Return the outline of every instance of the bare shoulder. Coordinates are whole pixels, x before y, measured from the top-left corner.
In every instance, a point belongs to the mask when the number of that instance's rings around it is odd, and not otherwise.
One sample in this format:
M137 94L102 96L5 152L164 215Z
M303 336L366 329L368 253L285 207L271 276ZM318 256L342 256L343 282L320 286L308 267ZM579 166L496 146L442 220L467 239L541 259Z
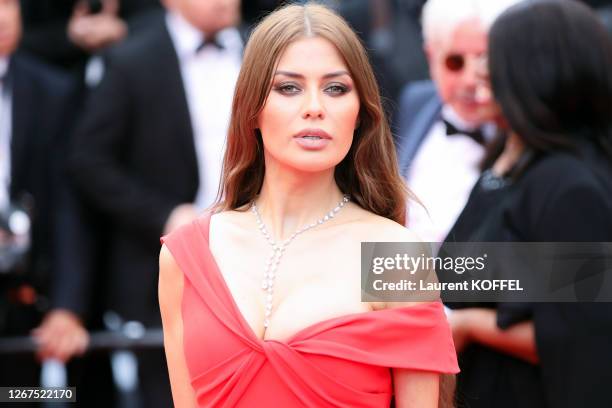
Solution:
M222 229L231 228L229 229L244 227L250 224L252 215L248 210L248 206L234 210L228 210L222 211L212 214L210 222L216 227L221 226Z
M354 205L351 210L349 225L354 228L355 236L360 242L399 242L414 243L418 245L418 250L413 245L410 249L419 253L424 252L428 252L427 244L422 242L417 234L405 226L385 217L378 215ZM395 308L412 307L422 305L428 302L403 302L381 301L379 302L369 302L372 309L377 310Z
M174 257L169 249L166 244L163 244L161 248L159 258L159 262L160 270L177 271L181 272Z
M214 252L223 249L227 250L239 247L242 248L248 248L253 237L253 232L257 231L254 217L248 209L237 209L224 211L213 214L210 220L210 228L209 241L211 249ZM221 256L218 252L216 255Z
M351 224L361 241L368 242L421 242L421 239L412 231L408 228L392 220L363 209L354 204L351 208Z
M168 247L164 244L161 248L159 258L159 283L160 289L171 287L179 282L182 282L182 272L175 259Z

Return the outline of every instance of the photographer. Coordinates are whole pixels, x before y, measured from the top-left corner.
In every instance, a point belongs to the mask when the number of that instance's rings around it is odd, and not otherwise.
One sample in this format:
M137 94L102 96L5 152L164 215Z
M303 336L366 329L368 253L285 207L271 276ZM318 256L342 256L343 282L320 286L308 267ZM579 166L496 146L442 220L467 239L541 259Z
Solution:
M20 5L18 0L1 0L0 5L0 25L3 35L0 39L0 225L1 245L0 260L2 265L0 276L0 336L26 336L44 320L44 324L33 333L40 346L38 359L55 358L65 360L84 351L89 339L79 317L87 297L86 291L80 290L87 278L78 267L82 254L78 246L69 241L78 237L79 224L70 209L75 199L61 174L59 163L53 161L60 157L67 140L67 121L70 117L74 87L65 76L22 53L15 51L21 35ZM29 386L38 384L39 367L33 355L8 355L0 351L0 386ZM58 264L65 268L58 273ZM63 287L66 283L77 286Z

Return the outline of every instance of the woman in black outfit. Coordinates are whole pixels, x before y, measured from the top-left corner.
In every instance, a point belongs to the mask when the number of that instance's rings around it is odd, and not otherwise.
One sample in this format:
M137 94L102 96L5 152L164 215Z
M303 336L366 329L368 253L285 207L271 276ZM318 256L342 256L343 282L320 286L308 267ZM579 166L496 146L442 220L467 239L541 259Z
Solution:
M488 65L491 88L507 130L507 137L492 146L488 159L491 164L474 188L467 205L447 238L447 242L489 242L510 241L533 242L612 242L612 46L605 30L592 11L578 2L546 0L521 3L501 15L490 30ZM475 408L486 407L612 407L612 303L536 303L454 304L450 317L462 370L458 378L458 406Z

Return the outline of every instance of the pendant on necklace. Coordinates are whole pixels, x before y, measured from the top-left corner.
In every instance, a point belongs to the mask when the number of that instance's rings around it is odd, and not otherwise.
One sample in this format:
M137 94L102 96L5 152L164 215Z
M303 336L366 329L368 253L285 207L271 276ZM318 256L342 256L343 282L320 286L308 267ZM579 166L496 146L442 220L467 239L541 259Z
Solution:
M335 216L350 200L349 195L344 195L342 200L330 211L317 221L306 225L294 232L288 239L281 243L276 243L269 234L258 210L254 200L251 206L251 210L255 214L258 227L264 237L272 249L272 251L266 263L263 280L261 287L266 293L265 301L264 324L265 330L269 326L270 320L269 320L272 313L273 293L274 284L281 258L287 246L299 235L308 230L324 223L335 217Z

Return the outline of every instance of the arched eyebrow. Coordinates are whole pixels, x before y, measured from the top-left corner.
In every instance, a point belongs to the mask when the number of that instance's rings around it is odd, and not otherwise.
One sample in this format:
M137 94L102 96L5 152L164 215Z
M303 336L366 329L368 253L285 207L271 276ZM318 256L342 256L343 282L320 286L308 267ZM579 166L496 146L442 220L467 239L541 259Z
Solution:
M282 71L276 71L275 73L275 77L276 75L280 75L287 76L293 78L304 79L304 75L303 75L299 73L288 71L284 71L280 70ZM323 78L326 79L332 78L344 75L350 76L349 72L345 70L340 70L342 71L337 71L329 73L323 75Z

